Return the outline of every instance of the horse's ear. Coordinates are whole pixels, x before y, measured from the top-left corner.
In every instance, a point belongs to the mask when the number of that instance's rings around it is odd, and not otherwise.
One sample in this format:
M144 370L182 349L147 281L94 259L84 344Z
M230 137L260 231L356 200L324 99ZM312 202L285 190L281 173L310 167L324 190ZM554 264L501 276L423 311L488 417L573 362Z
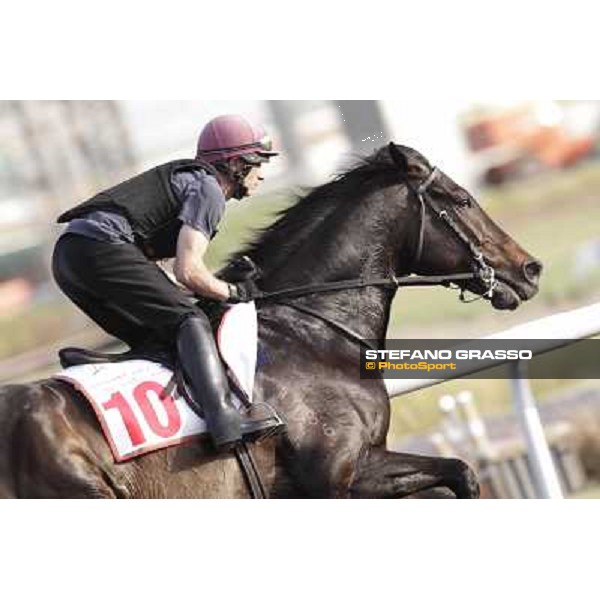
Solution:
M388 146L389 152L393 162L394 162L401 172L406 174L408 171L408 162L404 154L400 151L395 143L390 142Z

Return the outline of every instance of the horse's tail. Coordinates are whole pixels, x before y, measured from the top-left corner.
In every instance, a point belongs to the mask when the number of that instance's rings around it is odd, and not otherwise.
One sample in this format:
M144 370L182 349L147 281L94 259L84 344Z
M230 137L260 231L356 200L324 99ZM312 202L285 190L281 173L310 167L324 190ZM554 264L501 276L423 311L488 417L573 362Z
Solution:
M0 386L0 498L12 498L16 497L15 473L17 457L15 453L18 446L17 431L18 424L26 407L29 399L32 386L15 384Z

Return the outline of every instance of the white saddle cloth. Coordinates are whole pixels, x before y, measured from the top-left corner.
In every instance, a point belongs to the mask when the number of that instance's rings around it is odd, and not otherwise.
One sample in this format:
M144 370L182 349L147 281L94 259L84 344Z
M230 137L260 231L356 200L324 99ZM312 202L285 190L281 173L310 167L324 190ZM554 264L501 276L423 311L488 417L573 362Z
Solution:
M173 378L173 372L160 364L144 360L133 360L117 363L89 364L70 367L56 374L56 378L69 382L87 398L95 412L116 461L121 462L152 451L178 444L207 432L205 422L192 411L185 400L169 384ZM256 306L252 302L235 305L226 312L220 324L216 337L220 355L230 371L230 376L251 402L256 369L258 336Z

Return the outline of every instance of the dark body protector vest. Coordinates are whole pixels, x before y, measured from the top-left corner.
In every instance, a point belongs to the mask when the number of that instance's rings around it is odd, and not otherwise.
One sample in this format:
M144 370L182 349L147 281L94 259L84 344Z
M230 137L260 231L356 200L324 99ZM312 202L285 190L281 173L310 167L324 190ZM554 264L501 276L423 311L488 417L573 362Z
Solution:
M155 260L174 257L176 253L177 239L182 223L178 218L182 204L173 191L170 182L173 174L179 171L199 168L216 177L218 173L212 165L199 160L183 159L160 165L102 192L62 214L58 219L57 223L65 223L98 210L106 210L119 213L126 217L133 230L136 243L148 258Z

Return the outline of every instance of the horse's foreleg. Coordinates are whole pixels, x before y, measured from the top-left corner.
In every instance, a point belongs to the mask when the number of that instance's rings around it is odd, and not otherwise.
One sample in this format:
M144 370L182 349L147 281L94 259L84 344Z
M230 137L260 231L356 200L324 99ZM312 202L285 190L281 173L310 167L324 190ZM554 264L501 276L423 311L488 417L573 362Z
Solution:
M350 488L350 496L358 498L448 497L465 498L479 498L479 487L475 474L467 464L460 460L389 452L382 448L369 448L359 459L353 481Z

